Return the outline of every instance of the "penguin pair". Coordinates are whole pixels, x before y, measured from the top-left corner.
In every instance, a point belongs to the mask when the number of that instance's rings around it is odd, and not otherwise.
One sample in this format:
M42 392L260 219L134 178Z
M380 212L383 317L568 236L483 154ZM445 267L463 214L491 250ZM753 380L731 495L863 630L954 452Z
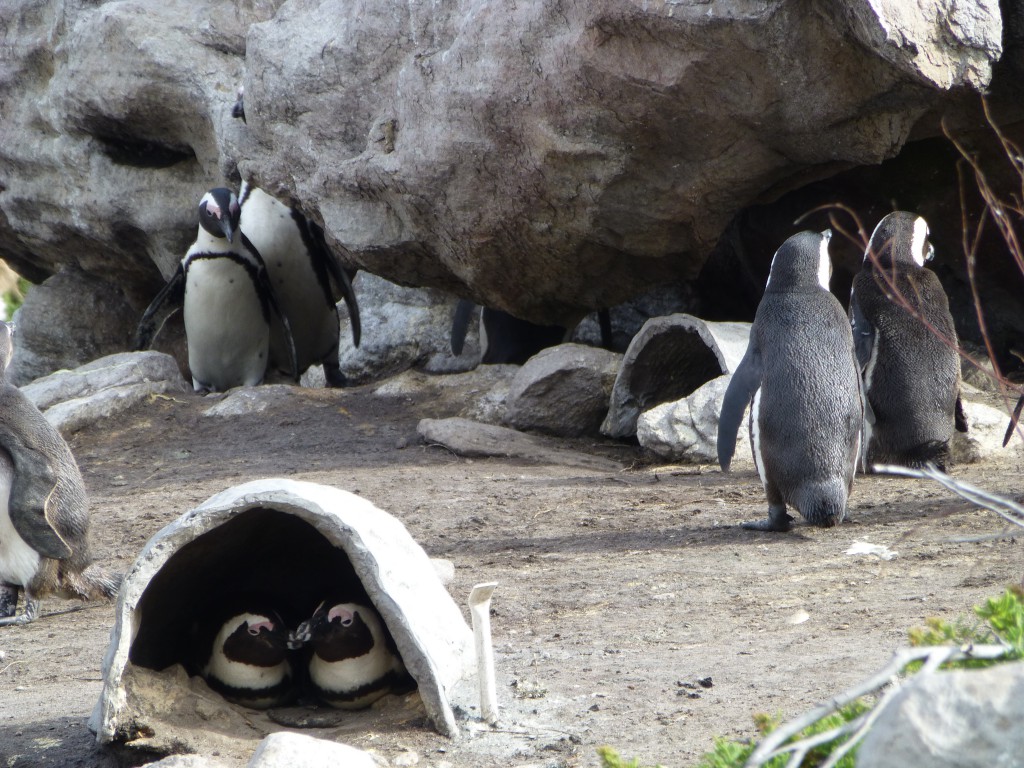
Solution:
M961 400L961 377L957 335L946 295L936 275L924 266L934 255L926 219L907 211L895 211L882 218L871 235L860 272L854 277L849 313L868 406L864 443L865 468L881 462L917 467L932 463L944 470L950 455L949 443L955 431L967 432L968 427Z
M354 338L358 346L360 331L358 309L348 276L328 254L322 229L262 191L244 186L242 202L227 188L210 189L200 202L198 235L172 277L145 311L136 333L136 349L148 348L159 329L156 317L166 304L182 305L194 389L198 392L222 391L239 386L252 386L262 383L269 367L286 372L295 382L310 365L322 361L331 387L345 384L337 359L339 333L337 313L327 275L334 275L349 306Z
M121 579L92 563L88 545L88 504L84 482L70 449L60 434L18 388L6 381L5 374L13 353L14 326L0 320L0 626L29 623L38 616L41 598L50 595L87 600L110 599L116 594ZM20 592L25 594L23 613L15 615Z
M730 381L722 405L718 433L718 458L723 471L728 471L735 448L736 436L745 410L750 406L749 426L755 463L767 497L770 512L767 520L743 524L747 528L770 531L788 531L792 517L785 511L791 505L810 523L828 527L843 521L859 455L864 412L861 383L850 324L840 302L828 291L832 264L827 250L831 232L801 232L787 239L774 255L765 292L756 312L747 350Z
M480 344L482 352L481 364L506 364L521 365L542 350L562 343L571 335L571 330L559 325L540 325L516 317L502 310L482 306L480 313ZM469 325L478 306L470 300L461 299L456 306L449 343L454 355L461 355ZM597 311L603 347L611 350L612 338L610 315L607 309Z
M207 650L206 659L200 663L201 674L210 686L230 701L247 707L260 709L284 705L296 700L312 699L337 708L352 710L363 709L388 693L411 691L414 686L378 613L365 604L324 602L294 631L289 631L279 614L271 609L253 607L230 611L226 620L215 625L212 639L200 640L200 646Z

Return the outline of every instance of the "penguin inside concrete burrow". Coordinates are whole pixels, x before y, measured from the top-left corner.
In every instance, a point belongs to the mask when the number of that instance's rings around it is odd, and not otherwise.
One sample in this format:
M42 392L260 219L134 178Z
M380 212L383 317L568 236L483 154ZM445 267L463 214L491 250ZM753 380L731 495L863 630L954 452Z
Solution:
M289 629L276 611L255 603L243 607L241 601L236 601L236 608L222 612L220 618L208 625L207 631L199 633L198 648L204 651L200 664L200 673L209 686L229 701L254 709L263 709L284 705L292 699L295 693L291 654L288 644Z
M323 229L308 219L296 208L290 207L261 189L244 182L240 194L241 213L240 230L261 254L284 317L288 318L293 335L299 376L312 365L322 364L328 386L336 387L345 386L346 380L339 366L339 322L336 303L339 296L345 301L350 317L354 346L359 347L361 332L359 309L349 274L328 249ZM271 328L270 345L271 366L286 372L291 368L286 330L280 318L275 318Z
M763 298L758 306L745 355L732 376L723 400L718 431L718 457L723 471L728 471L735 448L737 432L746 409L750 406L749 426L755 463L768 498L768 520L744 524L745 528L769 531L788 531L791 519L786 505L794 507L809 523L829 527L844 520L860 448L863 402L851 328L840 302L827 290L832 270L828 249L830 231L822 233L802 232L787 239L775 254Z
M568 341L574 329L556 325L542 325L523 320L505 311L483 306L480 310L480 345L482 353L480 364L508 364L521 365L542 350ZM450 345L454 355L461 355L469 326L478 308L474 302L461 298L456 306L450 338ZM603 348L612 349L612 333L609 310L597 310Z
M72 453L60 434L18 388L6 381L5 374L13 353L13 326L0 320L0 626L27 623L38 617L41 598L52 595L85 600L111 599L117 591L121 578L92 563L88 543L88 502L84 483ZM15 615L19 592L24 592L24 608L22 614Z
M241 209L236 196L227 188L217 188L205 193L198 206L199 226L197 236L174 274L144 313L136 333L136 349L148 348L158 329L156 317L165 304L183 305L189 364L196 392L224 391L237 386L253 386L263 382L269 359L270 329L273 316L282 319L293 374L297 378L294 344L288 319L283 315L260 254L239 228Z
M911 212L895 211L882 218L871 236L860 271L853 279L849 313L868 406L863 448L865 464L891 463L915 467L931 462L944 469L949 459L949 443L955 430L966 432L967 424L960 397L961 377L957 335L946 295L936 275L924 266L934 255L926 219Z
M404 693L415 689L415 683L406 670L391 636L377 611L365 603L324 601L317 608L311 618L304 622L291 634L289 645L293 648L306 647L306 678L312 695L320 701L340 709L355 710L366 708L388 693Z

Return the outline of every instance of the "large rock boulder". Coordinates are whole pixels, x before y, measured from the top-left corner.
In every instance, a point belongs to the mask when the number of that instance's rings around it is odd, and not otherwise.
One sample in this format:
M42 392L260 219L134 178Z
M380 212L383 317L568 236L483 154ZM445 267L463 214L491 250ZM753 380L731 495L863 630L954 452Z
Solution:
M347 247L347 260L395 282L448 289L533 321L571 325L590 309L616 304L648 287L695 278L723 231L740 210L854 165L874 166L897 153L912 134L938 135L938 113L961 110L972 90L985 89L1001 50L1002 24L997 0L934 0L915 4L846 0L825 14L785 0L685 4L607 0L569 4L553 0L507 6L484 2L382 3L323 0L189 3L183 0L92 3L53 0L12 6L1 29L0 99L5 107L0 139L0 255L36 283L70 265L117 288L134 311L141 312L195 235L195 205L206 188L249 178L304 209L326 227L329 240ZM237 89L244 82L247 123L230 117Z
M912 681L900 691L868 733L859 749L856 765L873 768L983 768L1018 765L1024 752L1024 731L1018 726L1024 717L1024 664L1004 664L981 670L961 670L930 675Z

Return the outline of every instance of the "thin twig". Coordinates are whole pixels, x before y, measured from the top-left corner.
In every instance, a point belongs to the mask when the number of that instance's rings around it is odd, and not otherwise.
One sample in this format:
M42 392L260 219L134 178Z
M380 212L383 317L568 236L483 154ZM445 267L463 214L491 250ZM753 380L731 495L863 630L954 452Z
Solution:
M893 465L874 465L873 469L875 472L934 480L974 504L994 512L1007 521L1024 528L1024 507L1008 499L954 479L930 464L923 468L915 469Z

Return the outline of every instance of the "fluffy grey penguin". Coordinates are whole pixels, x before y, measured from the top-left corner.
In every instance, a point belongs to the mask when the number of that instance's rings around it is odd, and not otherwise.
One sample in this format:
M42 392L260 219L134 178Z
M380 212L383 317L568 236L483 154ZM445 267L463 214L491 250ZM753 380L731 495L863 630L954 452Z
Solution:
M316 610L311 618L299 626L289 639L292 648L309 645L308 666L308 679L314 695L323 702L340 709L356 710L365 708L388 693L399 693L411 690L415 687L377 611L365 604L351 603L332 603L325 600Z
M210 642L208 637L206 647L208 657L201 667L201 674L209 686L231 702L255 709L263 709L288 703L294 693L293 674L288 645L289 631L276 612L257 608L230 611L228 617L214 626L216 633Z
M960 399L961 383L957 336L946 295L936 275L923 265L934 256L926 220L913 213L898 210L884 217L872 233L860 272L854 278L850 304L850 318L868 406L864 437L865 465L885 462L919 467L931 461L943 469L949 458L949 442L955 429L966 432L967 426Z
M831 232L820 233L802 232L787 239L774 256L765 293L757 309L747 349L728 386L722 405L718 433L718 457L722 469L728 472L744 412L750 404L749 426L755 462L767 496L770 517L764 521L743 524L747 528L771 531L788 531L792 518L785 509L791 505L810 523L829 527L843 521L860 449L863 404L851 328L840 302L827 290L832 268L827 248Z
M87 539L89 521L87 498L84 483L72 453L60 434L18 388L5 381L4 375L13 353L13 326L0 321L0 625L29 623L38 616L41 598L50 595L87 600L110 599L116 594L121 578L91 563ZM24 608L22 614L15 615L19 591L24 591Z
M262 256L283 315L289 320L293 334L299 376L311 365L322 363L328 386L343 386L347 383L338 365L339 331L336 296L340 294L348 307L354 345L359 346L361 331L359 309L349 276L327 247L323 230L295 208L286 205L260 188L243 183L239 196L241 208L240 225L241 231ZM287 372L291 366L287 334L280 317L275 317L271 327L270 346L271 366Z
M165 303L182 304L193 386L197 392L222 391L239 386L252 386L262 383L268 364L272 313L283 322L293 376L296 369L294 346L287 317L283 316L260 254L239 228L241 209L236 196L227 188L215 188L206 193L200 201L198 235L172 277L143 314L136 336L136 348L148 348L157 330L155 318Z

